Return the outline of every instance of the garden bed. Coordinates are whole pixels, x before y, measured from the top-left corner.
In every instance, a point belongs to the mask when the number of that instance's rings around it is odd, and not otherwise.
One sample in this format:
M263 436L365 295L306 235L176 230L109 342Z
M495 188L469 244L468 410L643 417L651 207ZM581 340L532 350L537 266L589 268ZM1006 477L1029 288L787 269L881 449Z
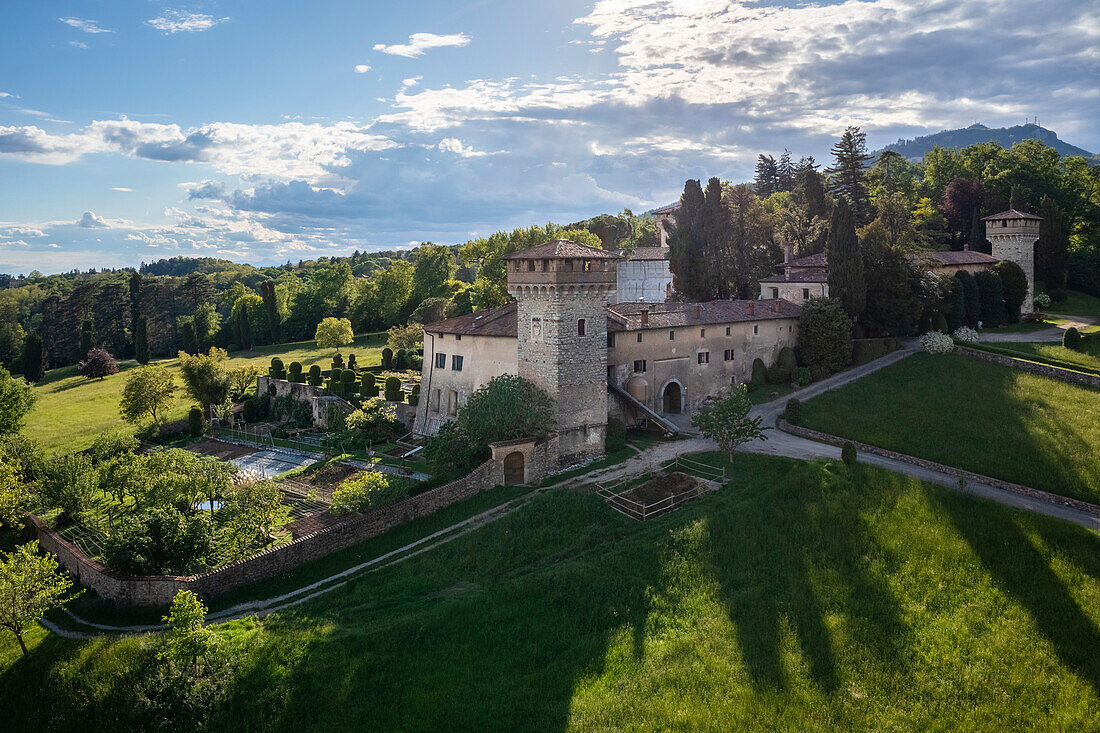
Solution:
M612 508L634 519L641 521L655 518L699 497L702 489L700 480L694 476L676 471L663 471L646 474L617 484L605 485L599 483L597 492Z

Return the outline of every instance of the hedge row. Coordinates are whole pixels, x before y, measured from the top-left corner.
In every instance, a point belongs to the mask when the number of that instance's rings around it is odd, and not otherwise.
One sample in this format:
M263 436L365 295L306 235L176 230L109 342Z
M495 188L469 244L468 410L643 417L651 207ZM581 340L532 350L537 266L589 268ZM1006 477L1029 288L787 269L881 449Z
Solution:
M901 348L900 339L895 337L856 339L852 342L853 346L852 361L855 366L861 365L882 357Z

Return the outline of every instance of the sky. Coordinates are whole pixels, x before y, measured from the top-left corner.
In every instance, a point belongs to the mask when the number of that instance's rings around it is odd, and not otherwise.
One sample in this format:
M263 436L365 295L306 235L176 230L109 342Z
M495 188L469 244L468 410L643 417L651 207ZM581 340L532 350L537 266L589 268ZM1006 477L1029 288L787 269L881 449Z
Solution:
M846 0L840 2L779 0L472 0L382 2L249 0L5 0L0 7L0 273L132 266L172 256L208 256L267 265L366 250L412 247L423 240L453 245L501 229L551 222L567 223L628 208L637 213L675 201L687 178L750 180L758 153L812 155L826 163L831 142L850 124L866 130L870 147L979 121L992 127L1018 124L1035 115L1066 142L1100 152L1100 4L1092 0Z

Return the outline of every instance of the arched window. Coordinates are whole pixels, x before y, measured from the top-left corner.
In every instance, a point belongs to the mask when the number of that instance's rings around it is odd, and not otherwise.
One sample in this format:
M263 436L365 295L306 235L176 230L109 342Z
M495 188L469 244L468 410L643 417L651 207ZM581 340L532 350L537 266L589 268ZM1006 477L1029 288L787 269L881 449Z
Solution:
M577 325L577 332L578 336L586 336L586 320L582 318L578 320Z

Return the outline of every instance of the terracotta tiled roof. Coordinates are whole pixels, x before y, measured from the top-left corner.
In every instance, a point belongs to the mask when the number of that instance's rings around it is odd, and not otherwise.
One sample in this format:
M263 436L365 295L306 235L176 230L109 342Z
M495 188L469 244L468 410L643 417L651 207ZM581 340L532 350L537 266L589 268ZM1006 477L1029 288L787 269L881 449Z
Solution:
M826 256L824 252L821 252L792 260L787 263L781 263L776 266L777 268L785 266L798 267L826 267Z
M653 247L640 247L627 259L634 260L668 260L669 248Z
M981 252L973 251L928 251L908 255L910 260L916 260L927 259L934 260L942 266L956 266L968 264L992 264L998 262L997 258Z
M982 218L982 221L993 221L1009 219L1024 219L1042 221L1041 217L1027 213L1021 212L1012 208L1010 210Z
M484 336L512 337L517 338L517 307L514 302L508 305L495 309L478 311L474 313L460 316L424 326L425 332L436 333Z
M620 303L609 306L608 329L612 331L627 331L670 328L699 325L760 321L784 318L798 318L802 312L800 306L783 299L764 299L760 300L719 300L700 303ZM648 324L642 325L642 311L648 311Z
M773 275L762 279L759 282L770 283L793 282L818 283L822 283L827 282L827 275L825 267L821 267L791 272L789 278L782 274Z
M583 258L588 259L621 259L618 255L604 250L591 247L563 239L559 239L507 255L505 259Z

